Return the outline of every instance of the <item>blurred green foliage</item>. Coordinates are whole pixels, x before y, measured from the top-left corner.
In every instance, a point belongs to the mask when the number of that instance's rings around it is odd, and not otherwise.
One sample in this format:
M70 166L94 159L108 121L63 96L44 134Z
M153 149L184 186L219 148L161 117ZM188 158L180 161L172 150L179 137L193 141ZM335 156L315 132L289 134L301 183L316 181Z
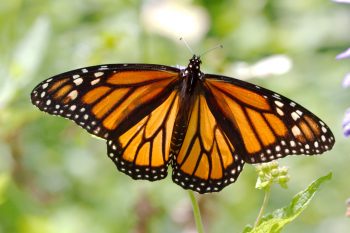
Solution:
M333 130L337 141L333 151L317 157L293 156L282 159L279 163L288 167L291 179L287 190L273 189L269 208L275 209L288 201L296 193L317 177L333 170L334 178L298 219L287 227L284 232L349 232L349 220L344 217L346 200L350 194L349 182L350 142L342 136L341 125L344 110L349 106L350 93L341 88L342 77L350 69L347 61L335 61L335 55L350 46L349 19L349 7L322 0L275 0L173 1L194 13L198 9L200 18L190 30L196 32L196 38L190 34L164 34L158 23L168 22L167 29L172 28L181 18L171 18L171 14L163 14L163 20L152 20L153 12L163 1L78 0L74 1L16 0L2 0L0 6L0 232L38 233L103 232L188 232L194 229L191 207L186 192L172 182L170 178L158 182L134 181L118 171L106 156L105 142L92 137L83 130L67 120L42 113L31 105L29 97L31 91L37 83L53 75L84 66L107 63L156 63L172 65L185 65L191 56L178 38L182 36L187 37L195 51L203 51L218 44L224 44L224 49L212 51L203 58L202 71L207 72L235 75L237 61L251 65L271 55L280 54L286 55L294 64L289 72L263 79L253 79L249 81L274 90L299 102L322 118ZM256 176L253 166L247 164L238 181L217 194L199 196L204 224L208 232L241 232L245 225L254 221L263 197L254 187ZM178 11L177 7L170 7L170 11ZM205 29L197 32L198 27Z

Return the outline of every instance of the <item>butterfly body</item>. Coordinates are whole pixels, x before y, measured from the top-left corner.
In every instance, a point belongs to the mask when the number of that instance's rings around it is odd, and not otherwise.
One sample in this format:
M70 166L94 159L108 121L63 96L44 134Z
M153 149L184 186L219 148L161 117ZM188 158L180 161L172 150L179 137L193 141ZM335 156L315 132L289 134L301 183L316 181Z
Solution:
M54 115L59 115L72 120L92 134L107 140L107 153L119 170L135 179L143 179L152 181L166 178L168 166L172 166L172 175L173 181L186 189L191 189L200 193L215 192L220 190L237 179L245 163L258 163L271 161L292 154L319 154L331 149L334 143L334 137L326 124L306 109L285 97L259 86L228 77L203 73L200 69L201 59L194 55L186 68L177 68L168 66L147 64L113 64L89 67L68 72L55 76L40 83L32 92L32 103L41 110Z

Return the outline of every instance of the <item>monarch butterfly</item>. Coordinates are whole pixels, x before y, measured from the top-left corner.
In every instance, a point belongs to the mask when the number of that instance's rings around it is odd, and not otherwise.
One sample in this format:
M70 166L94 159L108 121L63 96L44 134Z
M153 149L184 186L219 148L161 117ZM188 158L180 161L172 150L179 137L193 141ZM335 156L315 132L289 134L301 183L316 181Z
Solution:
M32 103L41 110L54 115L59 115L72 120L92 134L107 140L107 153L119 170L135 179L143 179L153 181L165 178L170 163L172 167L172 178L174 182L186 189L190 189L200 193L217 192L236 180L242 170L245 162L251 164L271 161L292 154L320 154L331 149L335 141L332 132L325 123L305 108L281 95L253 84L224 76L202 73L200 69L201 60L199 56L193 55L186 69L154 64L113 64L88 67L60 74L46 80L37 85L31 94Z

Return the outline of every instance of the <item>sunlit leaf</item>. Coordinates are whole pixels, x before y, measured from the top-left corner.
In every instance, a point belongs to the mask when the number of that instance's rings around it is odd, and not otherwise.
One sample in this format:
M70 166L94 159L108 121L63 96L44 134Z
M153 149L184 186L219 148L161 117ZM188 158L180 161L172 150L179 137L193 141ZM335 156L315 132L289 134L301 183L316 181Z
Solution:
M307 189L295 195L289 205L280 209L275 210L273 213L269 214L263 218L259 226L255 228L248 226L244 229L244 233L259 233L263 232L276 233L280 233L284 226L292 221L301 214L310 203L315 194L319 189L322 184L326 181L331 179L333 173L330 173L322 177L321 177L309 185Z

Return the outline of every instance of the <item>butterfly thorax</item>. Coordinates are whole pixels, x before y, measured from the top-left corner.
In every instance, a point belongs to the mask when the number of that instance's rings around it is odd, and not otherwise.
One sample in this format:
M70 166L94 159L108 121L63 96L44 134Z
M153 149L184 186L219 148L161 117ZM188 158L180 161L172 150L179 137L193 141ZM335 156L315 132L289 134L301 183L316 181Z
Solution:
M193 95L193 93L198 82L198 81L202 79L204 74L200 71L200 67L201 61L199 56L193 55L193 56L189 61L189 63L186 69L185 69L181 72L181 76L183 83L181 93L184 95Z
M199 84L205 74L200 71L200 67L201 61L199 56L194 55L189 61L188 66L184 69L180 71L181 86L179 84L179 98L180 96L179 102L180 104L178 118L183 122L187 122L189 117L188 113L192 111L193 104L201 89Z

